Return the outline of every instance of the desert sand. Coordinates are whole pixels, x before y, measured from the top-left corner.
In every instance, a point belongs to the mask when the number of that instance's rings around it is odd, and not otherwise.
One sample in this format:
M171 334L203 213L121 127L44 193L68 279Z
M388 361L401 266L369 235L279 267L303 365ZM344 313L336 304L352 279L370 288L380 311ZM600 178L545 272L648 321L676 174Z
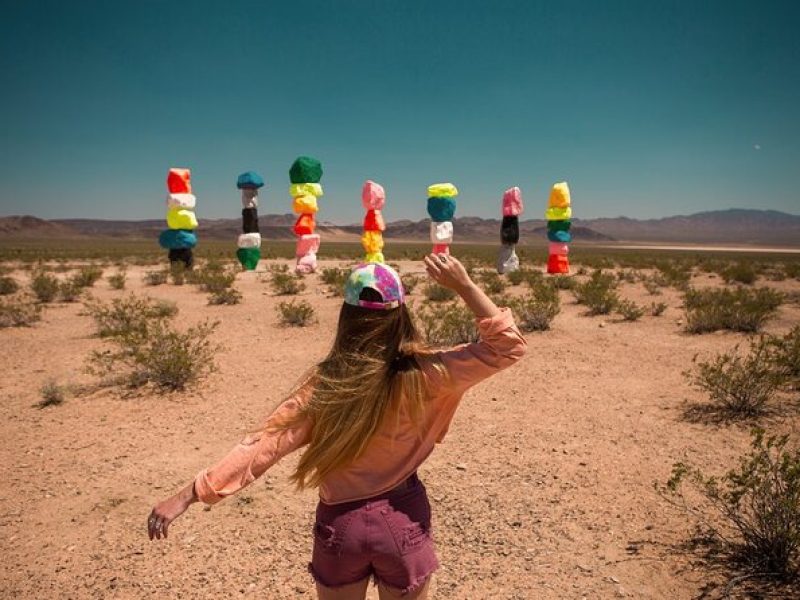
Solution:
M132 267L126 291L112 291L102 279L91 292L102 300L134 292L177 301L179 325L188 325L208 317L222 321L213 339L221 345L217 371L189 392L162 395L148 391L127 395L114 388L90 389L58 406L37 409L40 385L53 377L61 384L90 385L96 380L83 372L88 353L103 346L81 304L51 304L34 327L0 330L0 459L3 485L0 489L0 596L11 599L71 598L314 598L312 578L307 574L316 492L296 493L286 482L297 456L288 457L242 493L208 510L198 503L171 526L169 540L151 543L146 534L146 518L153 504L183 487L199 470L215 462L284 395L305 369L323 356L331 342L340 303L314 275L306 278L308 288L300 295L315 306L320 322L308 328L279 327L274 307L280 300L255 273L241 273L235 285L245 297L238 306L207 306L207 296L192 286L143 287L141 267ZM705 399L682 376L696 354L706 357L745 341L743 334L688 335L681 330L681 294L666 288L662 297L649 297L640 284L621 284L621 296L641 302L666 301L665 315L628 323L613 317L590 317L562 290L562 309L549 332L527 334L529 351L521 363L467 392L446 439L420 470L434 509L434 530L442 566L434 576L433 597L443 599L694 598L709 583L725 580L677 547L689 538L694 522L654 492L653 482L665 482L675 461L688 460L710 473L724 473L749 446L749 426L694 424L681 417L687 402ZM781 334L800 321L800 305L786 302L766 330ZM796 430L797 418L785 415L770 423L774 431ZM423 272L419 263L402 262L402 273ZM760 283L795 291L799 282ZM701 275L693 284L717 286L717 280ZM421 285L411 298L421 301Z

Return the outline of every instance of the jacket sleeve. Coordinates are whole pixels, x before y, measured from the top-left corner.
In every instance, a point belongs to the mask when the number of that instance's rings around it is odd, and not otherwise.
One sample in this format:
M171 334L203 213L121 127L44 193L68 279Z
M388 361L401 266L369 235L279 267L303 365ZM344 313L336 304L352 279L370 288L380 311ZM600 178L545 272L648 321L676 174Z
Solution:
M462 345L441 353L440 358L447 374L447 382L441 381L442 385L448 385L453 393L462 393L469 388L517 362L525 353L527 346L525 339L515 324L511 310L507 308L501 308L500 313L492 317L476 319L479 341Z
M198 499L206 504L214 504L246 487L286 455L306 444L310 441L311 425L307 420L295 428L276 432L272 431L264 431L246 436L223 458L217 464L198 473L195 479L195 489ZM267 420L267 424L277 416L288 416L296 412L310 396L310 388L302 388L296 394L282 403Z

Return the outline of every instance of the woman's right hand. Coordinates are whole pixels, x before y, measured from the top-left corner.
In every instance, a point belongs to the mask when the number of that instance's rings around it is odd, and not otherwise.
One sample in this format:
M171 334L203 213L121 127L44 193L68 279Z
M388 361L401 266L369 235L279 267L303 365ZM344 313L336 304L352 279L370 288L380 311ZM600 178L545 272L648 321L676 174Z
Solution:
M185 512L189 506L197 500L194 490L194 483L192 482L181 491L169 498L157 504L152 510L148 518L148 535L151 540L155 539L167 538L169 525L177 518Z
M424 258L424 261L428 275L439 284L460 293L464 290L473 285L473 283L461 262L453 256L444 254L430 254Z

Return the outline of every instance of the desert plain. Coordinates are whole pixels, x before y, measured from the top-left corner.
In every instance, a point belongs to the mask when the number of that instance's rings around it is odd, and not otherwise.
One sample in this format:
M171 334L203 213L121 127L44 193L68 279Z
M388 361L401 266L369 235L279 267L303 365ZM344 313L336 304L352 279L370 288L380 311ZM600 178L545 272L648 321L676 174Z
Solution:
M0 465L0 596L11 599L246 598L313 598L315 585L308 573L316 492L295 492L286 479L298 457L291 455L237 496L208 509L198 503L172 525L167 540L149 541L145 521L154 503L173 493L222 456L283 397L302 373L329 350L341 301L317 275L306 276L299 297L313 305L318 321L306 327L281 326L274 307L287 299L272 292L266 270L289 260L273 259L262 262L257 273L238 273L234 286L243 294L239 305L208 306L208 296L191 285L145 286L142 276L153 267L129 265L125 290L112 290L103 278L87 291L102 302L135 294L176 302L179 328L210 318L220 322L211 339L221 347L214 358L218 369L184 392L162 393L147 387L136 390L101 385L85 369L88 354L105 346L81 302L46 304L40 321L29 326L0 329ZM433 505L434 533L442 567L435 573L431 597L445 599L719 598L730 576L688 547L698 522L653 489L668 480L674 463L685 460L711 474L725 473L749 449L752 423L708 422L685 417L687 406L706 401L705 393L689 385L683 373L692 367L694 357L707 358L747 343L748 334L723 331L699 335L686 332L682 292L666 285L653 297L640 282L619 281L619 295L647 307L653 300L667 305L663 314L626 322L616 315L589 316L568 290L560 290L561 309L548 330L526 333L528 352L520 363L467 392L447 437L419 471ZM759 278L755 285L783 291L786 298L762 331L782 335L800 323L800 280ZM797 435L798 413L789 407L757 422L772 432ZM62 404L39 408L41 386L52 380L73 390ZM409 296L416 306L424 303L424 272L420 261L400 260L401 274L415 274L422 280ZM700 288L726 286L718 275L694 269L690 285ZM8 260L6 270L24 286L31 272ZM325 259L320 267L348 267L350 261ZM509 296L525 294L524 282L506 289ZM785 589L769 597L792 597Z

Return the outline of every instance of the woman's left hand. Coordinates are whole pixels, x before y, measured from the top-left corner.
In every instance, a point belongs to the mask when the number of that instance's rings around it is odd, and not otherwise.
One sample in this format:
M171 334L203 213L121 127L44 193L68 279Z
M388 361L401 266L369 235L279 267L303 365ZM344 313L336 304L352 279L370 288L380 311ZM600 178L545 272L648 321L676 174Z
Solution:
M187 509L196 499L194 492L194 486L192 482L191 484L173 496L157 504L152 510L148 518L148 535L151 540L155 539L167 538L169 525L177 518L184 513Z

